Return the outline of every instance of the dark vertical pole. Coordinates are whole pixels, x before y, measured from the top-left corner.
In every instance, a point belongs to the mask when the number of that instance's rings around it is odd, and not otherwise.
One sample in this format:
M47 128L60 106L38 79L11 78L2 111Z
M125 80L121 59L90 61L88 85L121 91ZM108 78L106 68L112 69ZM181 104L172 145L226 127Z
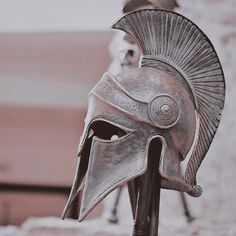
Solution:
M161 181L161 177L159 173L159 172L156 171L155 175L153 176L152 183L152 196L150 210L150 231L149 236L158 236L159 220L159 215L160 199Z
M141 176L140 180L140 184L136 211L134 224L133 231L133 236L148 236L149 230L149 212L151 197L151 188L150 184L151 180L151 172L149 166L145 174Z
M149 147L149 154L147 170L145 174L140 177L140 187L139 187L137 203L135 219L133 231L133 236L158 236L159 209L160 197L161 181L161 177L159 173L159 164L161 149L161 142L158 140L153 140Z
M150 184L151 184L152 188L152 195L150 209L150 230L149 236L158 236L159 220L160 197L161 187L161 177L159 173L159 164L161 152L162 145L160 141L161 140L156 139L151 143L149 152L150 154L150 161L152 169L152 180Z

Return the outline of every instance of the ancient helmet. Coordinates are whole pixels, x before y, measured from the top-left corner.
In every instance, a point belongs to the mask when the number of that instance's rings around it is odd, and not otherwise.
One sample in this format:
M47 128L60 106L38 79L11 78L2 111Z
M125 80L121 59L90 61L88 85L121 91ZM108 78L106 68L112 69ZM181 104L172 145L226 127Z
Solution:
M70 196L63 215L84 186L80 214L81 221L105 196L120 185L135 179L144 174L147 168L149 143L154 139L160 139L162 146L160 159L155 163L161 176L161 187L163 188L186 192L196 197L201 195L201 187L197 185L196 178L197 171L209 148L219 124L224 103L225 91L224 75L217 55L213 46L205 34L192 22L179 14L159 9L146 9L129 13L114 24L112 28L122 30L131 36L138 44L142 53L139 67L122 72L115 76L106 72L90 94L88 109L84 130L79 147L79 157L77 170ZM184 173L180 173L180 164L187 163Z

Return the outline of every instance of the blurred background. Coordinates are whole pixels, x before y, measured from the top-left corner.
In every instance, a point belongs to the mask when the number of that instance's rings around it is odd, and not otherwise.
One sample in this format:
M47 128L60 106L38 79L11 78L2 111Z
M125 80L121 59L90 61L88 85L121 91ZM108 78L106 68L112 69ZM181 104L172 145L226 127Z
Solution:
M83 121L86 115L88 94L107 69L111 61L108 51L108 47L114 34L109 28L122 14L121 10L123 5L123 0L69 0L20 0L0 0L0 225L19 225L31 216L60 216L66 201L73 178L76 165L77 148L83 127ZM199 172L198 177L199 184L203 186L204 193L200 199L187 199L190 207L195 217L209 223L205 227L216 228L221 227L225 235L236 235L234 228L236 221L236 185L236 154L234 146L236 144L235 131L236 83L235 79L236 71L236 0L178 0L179 6L177 11L194 21L209 37L214 45L222 63L225 74L227 86L226 103L222 121L215 139ZM179 202L178 196L173 191L162 191L161 210L161 215L160 219L163 225L170 224L176 225L176 219L183 215ZM102 215L102 204L92 213L90 217Z
M111 25L121 13L122 2L116 1L103 0L97 5L92 1L79 1L53 0L33 1L29 0L17 1L11 0L9 1L0 1L0 191L0 224L18 224L24 221L29 216L60 215L65 203L74 175L79 138L82 131L87 108L88 93L106 70L110 61L107 49L113 33L109 31Z

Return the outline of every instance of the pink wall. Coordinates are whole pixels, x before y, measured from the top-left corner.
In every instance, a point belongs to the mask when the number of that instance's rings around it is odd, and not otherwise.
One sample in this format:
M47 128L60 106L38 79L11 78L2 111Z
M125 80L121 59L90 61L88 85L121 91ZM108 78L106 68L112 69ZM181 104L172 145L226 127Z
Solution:
M13 183L70 186L74 177L78 143L83 127L83 121L86 114L87 98L89 91L105 71L110 61L107 51L107 47L112 36L110 33L77 33L73 34L16 34L0 35L0 146L0 183ZM33 215L54 215L59 216L67 198L63 196L34 195L23 193L19 194L11 193L0 194L0 223L19 223L27 217Z

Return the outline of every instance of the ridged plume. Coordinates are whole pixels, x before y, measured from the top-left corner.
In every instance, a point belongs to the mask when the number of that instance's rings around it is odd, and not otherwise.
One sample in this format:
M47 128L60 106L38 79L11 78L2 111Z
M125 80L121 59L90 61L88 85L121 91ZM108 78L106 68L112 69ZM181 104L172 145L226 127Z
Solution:
M179 14L158 9L145 9L127 14L116 23L113 28L122 30L133 37L137 42L141 49L144 57L149 57L167 63L179 71L192 88L197 104L199 116L199 137L185 172L185 181L194 186L196 182L196 174L199 167L208 150L213 139L220 121L222 110L224 105L225 91L225 84L223 72L216 52L210 41L204 33L192 22Z

